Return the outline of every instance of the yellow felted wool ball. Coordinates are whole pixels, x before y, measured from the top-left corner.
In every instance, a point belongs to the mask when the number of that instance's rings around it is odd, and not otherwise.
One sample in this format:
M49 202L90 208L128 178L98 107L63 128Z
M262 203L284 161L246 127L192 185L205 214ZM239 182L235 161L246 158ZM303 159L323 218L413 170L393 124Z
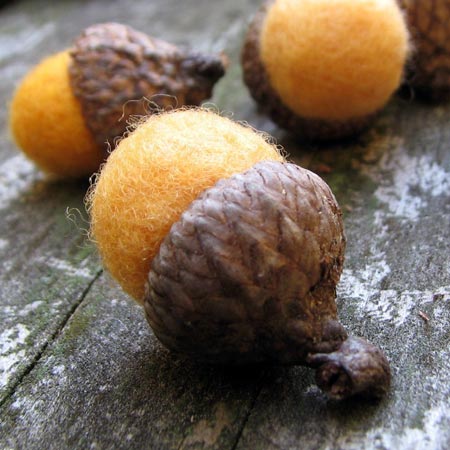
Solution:
M10 122L12 134L20 148L45 171L61 177L78 177L91 175L107 155L108 145L125 132L130 116L148 114L153 109L157 111L177 105L197 105L211 96L214 84L224 75L226 59L223 55L205 55L180 49L169 43L153 38L122 24L107 23L89 26L75 41L71 49L46 59L27 75L17 89L11 105ZM151 99L153 103L143 102L144 98Z
M151 116L126 138L122 140L106 162L88 197L91 217L91 234L97 245L105 266L126 292L139 302L143 301L146 281L152 260L156 254L162 241L172 226L195 198L204 190L214 185L218 180L246 170L259 161L268 160L279 161L283 160L276 147L266 141L261 135L246 127L206 110L180 110Z
M103 158L102 153L85 124L79 103L72 92L67 68L70 60L69 52L61 52L46 59L27 75L18 88L12 101L10 112L10 125L12 133L18 145L28 157L46 172L64 177L77 177L93 173L99 166Z
M367 119L383 107L400 84L408 51L408 34L403 16L395 0L277 0L269 2L256 17L249 31L242 55L245 80L256 100L263 102L274 120L299 134L324 139L349 135L366 125Z

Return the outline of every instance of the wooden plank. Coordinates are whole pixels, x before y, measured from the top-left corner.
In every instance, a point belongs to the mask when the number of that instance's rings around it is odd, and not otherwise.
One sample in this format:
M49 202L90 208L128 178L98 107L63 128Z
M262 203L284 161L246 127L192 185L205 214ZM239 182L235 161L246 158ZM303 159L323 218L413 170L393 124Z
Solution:
M328 402L313 384L313 372L302 367L229 369L205 367L175 358L156 342L139 307L131 302L108 277L98 276L100 266L81 229L66 219L66 207L81 208L86 185L47 182L23 157L17 155L3 125L0 129L0 260L3 266L0 275L0 341L3 383L0 412L0 448L216 448L227 449L347 448L444 449L450 447L450 239L450 106L431 106L396 98L370 131L355 140L327 147L295 142L257 111L240 79L239 51L246 22L260 2L250 0L231 2L188 0L182 6L174 0L134 1L117 0L112 7L99 0L86 3L35 1L15 2L0 11L0 71L5 81L0 88L0 98L5 101L10 97L13 84L38 59L69 44L80 29L96 21L117 20L179 44L189 44L201 50L226 49L232 62L228 73L217 87L213 101L219 110L275 135L294 160L318 172L330 183L344 211L348 242L346 266L338 291L341 320L352 333L365 336L385 350L392 364L394 378L391 393L378 404L357 399L341 403ZM6 124L6 111L0 111L1 123Z
M90 292L56 341L48 348L44 356L23 382L1 411L0 448L56 449L67 448L196 448L205 447L218 449L231 447L256 395L261 374L257 369L234 370L198 366L191 362L176 359L157 342L146 322L141 308L124 297L111 280L103 277Z
M87 184L61 183L46 180L16 149L11 140L7 126L9 109L3 107L0 111L0 259L1 263L0 282L0 295L2 307L0 311L0 404L4 401L24 375L33 367L34 363L48 343L64 324L90 284L99 272L100 266L91 246L87 243L77 227L86 225L81 219L77 226L66 219L66 209L83 210L83 197ZM53 20L45 16L50 10L34 2L11 2L0 9L0 71L2 78L0 97L2 105L8 105L15 84L34 63L60 45L55 38Z
M390 394L378 404L357 399L341 403L328 403L314 385L312 377L299 367L285 371L275 382L264 387L252 411L237 448L270 449L280 448L325 449L447 449L450 442L450 278L450 107L412 104L397 99L371 132L347 149L326 150L318 157L334 170L325 176L333 187L344 209L348 245L346 265L338 290L338 298L341 320L353 334L365 336L385 350L391 362L393 373L393 384Z
M0 189L0 208L2 216L0 223L0 257L2 269L0 275L0 296L2 304L0 311L0 404L24 375L28 372L47 344L65 323L101 269L94 251L74 224L66 219L66 208L82 209L82 188L78 185L65 185L34 180L36 173L20 155L7 160L0 167L0 178L2 185Z

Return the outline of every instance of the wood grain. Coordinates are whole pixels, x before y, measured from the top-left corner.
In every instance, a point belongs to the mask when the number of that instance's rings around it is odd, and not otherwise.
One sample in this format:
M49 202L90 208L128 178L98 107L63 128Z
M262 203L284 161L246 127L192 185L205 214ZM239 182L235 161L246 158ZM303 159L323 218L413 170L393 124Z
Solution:
M343 210L348 244L344 272L338 288L338 308L341 321L352 334L363 336L383 349L392 363L393 386L387 397L377 403L355 399L341 403L329 402L314 385L312 370L300 367L258 367L239 369L202 366L174 357L157 342L145 320L143 310L126 297L109 277L103 274L93 245L86 239L83 204L87 183L67 183L48 180L18 153L7 131L7 108L0 110L0 395L0 448L54 449L69 448L241 449L444 449L450 447L450 181L450 104L426 105L412 99L395 98L370 130L356 139L332 145L319 146L294 140L258 112L243 84L238 60L246 25L261 2L254 0L219 1L215 0L135 0L93 0L89 2L13 1L0 8L0 98L6 106L18 81L40 58L68 46L84 27L96 22L120 21L162 39L207 52L226 51L232 60L226 77L218 84L212 101L218 110L274 135L293 160L319 173L330 184ZM67 218L67 209L76 215L75 223Z

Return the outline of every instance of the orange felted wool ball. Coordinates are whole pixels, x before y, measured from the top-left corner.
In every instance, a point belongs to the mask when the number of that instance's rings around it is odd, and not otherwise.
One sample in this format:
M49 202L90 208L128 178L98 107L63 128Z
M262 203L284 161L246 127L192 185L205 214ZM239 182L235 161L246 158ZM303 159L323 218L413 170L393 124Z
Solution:
M139 302L143 303L146 281L152 260L158 251L160 245L172 226L195 198L204 190L214 185L218 180L246 170L256 163L264 160L283 161L282 157L276 147L265 140L263 136L250 129L209 111L190 109L151 116L120 142L103 167L88 197L91 217L91 234L96 243L105 266L126 292Z
M84 120L80 104L74 95L70 86L69 74L67 69L70 59L69 52L61 52L46 59L27 75L16 92L11 105L10 126L14 137L18 145L28 157L46 172L64 177L77 177L90 174L97 170L103 158L101 151L87 127Z
M408 51L408 34L403 16L395 0L270 0L261 10L250 27L243 50L242 59L245 80L253 96L277 123L300 135L312 138L327 139L350 135L366 126L372 116L383 107L400 84Z

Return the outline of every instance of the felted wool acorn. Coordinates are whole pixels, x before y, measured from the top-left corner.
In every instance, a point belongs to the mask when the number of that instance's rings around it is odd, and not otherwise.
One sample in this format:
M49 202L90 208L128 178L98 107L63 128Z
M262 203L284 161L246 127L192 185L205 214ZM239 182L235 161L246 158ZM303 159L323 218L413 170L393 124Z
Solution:
M400 0L401 7L405 9L407 16L407 21L411 34L414 48L408 69L407 82L419 95L437 100L450 97L450 0Z
M105 266L119 282L124 290L139 302L143 304L146 281L152 260L165 236L191 202L205 189L213 185L220 179L245 170L261 160L282 160L280 153L259 134L250 129L203 109L195 110L186 109L151 116L120 142L103 167L89 197L92 235L98 246Z
M80 177L90 175L96 170L107 155L108 145L125 132L131 115L147 115L154 109L162 109L185 105L197 105L211 96L213 86L224 73L224 55L215 56L183 51L171 44L148 36L125 25L114 23L106 23L90 26L76 39L72 48L47 58L31 71L17 88L10 109L10 125L13 136L26 155L45 171L61 177ZM143 98L149 99L152 103L144 102Z
M379 396L385 393L390 383L390 369L384 353L365 340L349 336L337 319L336 286L342 271L345 243L341 212L327 184L313 173L284 161L276 148L252 130L206 111L188 110L152 116L119 144L104 166L90 194L91 230L105 265L126 291L144 304L147 318L156 336L171 350L208 363L235 364L264 363L303 364L316 368L317 382L331 397L340 399L355 394Z
M402 80L403 70L408 51L408 33L403 16L395 0L268 0L256 15L248 30L241 57L244 80L254 98L265 112L279 125L304 138L323 140L342 138L359 132L369 125L378 111L382 109Z

